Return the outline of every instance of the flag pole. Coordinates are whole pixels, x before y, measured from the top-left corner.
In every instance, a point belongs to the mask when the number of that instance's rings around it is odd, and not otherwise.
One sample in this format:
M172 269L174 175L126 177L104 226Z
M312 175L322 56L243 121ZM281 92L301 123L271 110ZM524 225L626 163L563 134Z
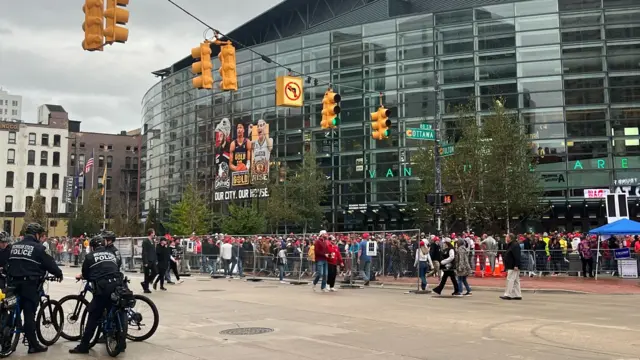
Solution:
M95 148L92 148L92 155L93 163L90 170L91 170L92 174L91 173L92 183L91 189L94 190L95 188L95 171L92 169L94 169L96 164L95 155Z
M104 191L103 202L103 230L106 230L106 191ZM105 185L102 186L106 186L106 183Z

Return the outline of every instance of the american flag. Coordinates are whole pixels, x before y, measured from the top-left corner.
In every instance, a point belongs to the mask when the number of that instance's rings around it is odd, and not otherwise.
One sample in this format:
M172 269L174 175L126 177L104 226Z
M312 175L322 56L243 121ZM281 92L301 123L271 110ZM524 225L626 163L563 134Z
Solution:
M94 154L92 150L92 154L91 157L87 160L84 171L85 174L89 172L94 164Z

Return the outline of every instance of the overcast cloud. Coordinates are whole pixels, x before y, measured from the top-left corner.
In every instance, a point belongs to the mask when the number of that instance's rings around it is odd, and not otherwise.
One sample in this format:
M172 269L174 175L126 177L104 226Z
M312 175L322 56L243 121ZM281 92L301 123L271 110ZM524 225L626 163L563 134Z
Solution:
M114 133L139 127L142 95L159 79L150 73L168 66L190 54L190 50L202 40L205 27L164 0L130 0L129 34L128 43L106 46L104 52L87 52L82 49L84 15L82 11L83 0L29 0L4 2L0 14L0 86L11 93L23 96L23 121L35 122L37 106L46 103L62 105L69 113L71 119L82 121L81 130ZM177 3L223 32L228 32L270 8L282 0L241 0L231 1L209 0L176 0Z

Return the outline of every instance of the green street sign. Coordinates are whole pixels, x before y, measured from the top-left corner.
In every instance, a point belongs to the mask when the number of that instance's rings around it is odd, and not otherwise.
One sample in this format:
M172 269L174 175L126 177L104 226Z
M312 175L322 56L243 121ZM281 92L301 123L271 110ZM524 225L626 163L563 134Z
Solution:
M441 145L439 149L440 156L449 156L454 154L454 145Z
M427 140L435 140L435 133L433 130L429 130L414 128L408 128L405 133L406 133L406 139Z
M427 123L423 123L421 124L420 125L420 129L425 130L432 130L432 125Z

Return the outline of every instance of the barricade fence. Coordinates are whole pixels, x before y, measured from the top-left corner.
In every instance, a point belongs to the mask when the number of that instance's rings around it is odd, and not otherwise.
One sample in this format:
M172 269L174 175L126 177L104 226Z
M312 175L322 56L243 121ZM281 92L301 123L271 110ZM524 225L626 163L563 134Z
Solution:
M313 243L318 234L292 234L285 235L269 234L220 236L195 236L203 243L198 250L188 237L175 237L180 243L180 251L177 257L180 274L195 273L226 276L274 277L289 281L313 278L316 272L316 264ZM430 238L417 230L327 233L334 238L343 262L338 263L338 277L345 283L382 279L387 282L396 279L413 279L419 284L419 264L417 256L420 241ZM545 249L521 250L520 270L524 275L533 276L565 275L584 276L599 274L619 275L618 262L610 249L590 250L591 258L586 258L575 249ZM468 253L470 266L475 277L503 277L504 250L489 251L481 249L470 249ZM146 237L118 237L115 246L120 250L123 271L142 271L142 243ZM54 258L60 263L81 266L88 249L63 251L53 251ZM433 266L426 269L429 277L439 277L438 255L431 250ZM370 255L362 256L360 243L365 233L369 234L368 241L376 245L367 251ZM226 239L232 239L230 255L223 253L222 245ZM640 255L631 251L631 258L640 262Z

